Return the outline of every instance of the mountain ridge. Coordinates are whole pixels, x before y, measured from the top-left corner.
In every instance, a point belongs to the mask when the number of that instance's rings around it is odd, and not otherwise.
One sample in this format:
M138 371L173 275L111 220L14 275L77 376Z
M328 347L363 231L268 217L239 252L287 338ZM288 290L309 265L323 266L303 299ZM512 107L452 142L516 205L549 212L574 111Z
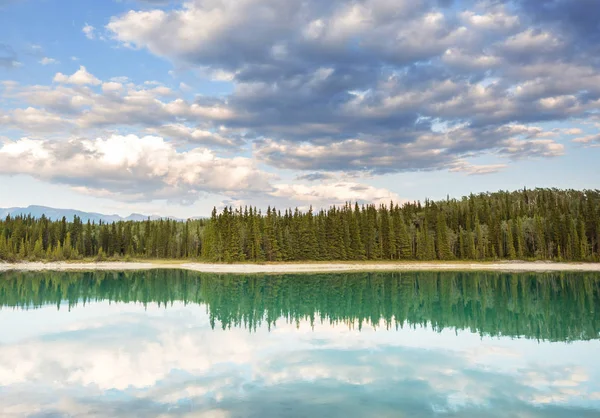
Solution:
M131 221L142 221L150 218L151 220L164 219L183 220L179 218L169 216L149 215L145 215L137 213L133 213L125 217L115 214L106 214L63 208L56 208L38 205L30 205L26 207L20 207L0 208L0 218L5 218L9 215L12 217L22 215L26 216L29 215L38 218L44 215L48 218L54 220L59 220L64 216L68 221L72 221L75 215L81 218L82 222L87 223L88 220L98 223L99 221L106 222Z

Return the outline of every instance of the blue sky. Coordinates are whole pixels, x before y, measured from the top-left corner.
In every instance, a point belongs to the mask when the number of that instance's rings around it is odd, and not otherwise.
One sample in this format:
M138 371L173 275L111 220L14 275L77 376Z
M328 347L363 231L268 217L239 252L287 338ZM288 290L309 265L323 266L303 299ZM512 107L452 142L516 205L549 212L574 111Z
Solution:
M226 204L289 207L327 206L351 200L374 203L450 196L527 187L598 188L600 125L600 29L596 19L600 6L596 0L397 1L381 0L280 2L273 0L112 1L0 0L0 207L44 205L127 215L131 212L187 217L209 214L212 207Z

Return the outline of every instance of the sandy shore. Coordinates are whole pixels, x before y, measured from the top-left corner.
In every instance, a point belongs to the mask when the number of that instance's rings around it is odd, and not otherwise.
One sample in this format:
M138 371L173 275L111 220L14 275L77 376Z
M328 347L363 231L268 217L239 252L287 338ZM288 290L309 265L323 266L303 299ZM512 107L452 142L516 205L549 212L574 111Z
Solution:
M12 270L25 271L81 271L104 270L136 270L159 269L183 269L200 272L245 274L252 273L299 273L365 271L445 271L458 270L523 272L528 271L536 272L549 271L577 271L600 272L600 263L564 263L542 262L510 262L488 263L438 263L416 262L394 263L385 262L381 263L284 263L262 264L222 264L152 261L154 262L127 262L75 263L53 262L46 263L36 262L10 263L0 263L0 272Z

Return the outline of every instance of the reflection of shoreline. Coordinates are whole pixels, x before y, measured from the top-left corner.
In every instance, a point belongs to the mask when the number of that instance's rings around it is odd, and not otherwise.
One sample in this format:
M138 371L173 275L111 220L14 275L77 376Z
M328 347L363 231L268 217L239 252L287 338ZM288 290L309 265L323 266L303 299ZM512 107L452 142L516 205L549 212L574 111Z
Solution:
M16 308L29 309L52 304L62 309L101 300L119 303L141 303L145 306L155 302L166 308L176 301L192 304L204 305L209 313L211 327L227 329L239 327L254 331L265 324L270 330L280 319L291 324L305 319L312 323L346 324L348 328L361 330L365 326L381 327L382 321L386 329L401 328L405 326L426 325L438 331L445 329L468 329L481 335L522 337L540 340L559 341L595 340L600 339L600 275L568 272L539 274L535 273L469 272L333 273L296 275L226 275L174 270L155 269L147 271L46 272L6 272L0 276L0 311Z
M497 263L475 262L448 262L442 263L420 262L372 262L358 263L354 262L342 263L281 263L247 264L190 263L182 261L158 260L147 262L84 262L76 263L54 262L45 263L39 262L7 263L0 263L0 272L13 270L22 271L82 271L105 270L139 270L162 269L181 269L200 272L215 273L249 274L256 273L316 273L320 272L379 271L492 271L517 272L577 271L600 272L600 263L525 262L505 262Z

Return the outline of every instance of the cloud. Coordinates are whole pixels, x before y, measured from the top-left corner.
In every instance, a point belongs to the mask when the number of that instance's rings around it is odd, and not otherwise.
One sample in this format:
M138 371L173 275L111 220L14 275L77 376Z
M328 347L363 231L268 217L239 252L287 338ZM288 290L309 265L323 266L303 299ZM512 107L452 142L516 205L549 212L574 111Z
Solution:
M277 177L259 169L252 159L244 157L223 158L206 148L195 147L185 151L178 150L174 143L157 136L113 135L105 138L89 139L75 137L55 141L25 138L13 141L7 139L0 149L0 174L22 174L53 183L68 185L75 191L85 194L128 202L143 202L157 199L189 204L209 193L225 195L235 200L237 204L252 204L269 202L278 206L327 207L332 204L342 204L348 201L379 202L400 201L399 196L386 189L347 180L339 180L332 177L320 184L286 183L273 184ZM25 124L45 124L60 123L49 116L32 112ZM218 134L205 132L201 135L205 142L213 143L221 138Z
M516 55L523 59L529 58L526 56L534 53L537 54L552 53L557 49L562 47L563 43L558 39L552 35L552 33L529 28L524 31L510 37L501 43L498 47L505 52L511 55Z
M366 140L354 139L337 142L326 145L299 144L291 142L279 142L267 140L255 144L255 156L260 160L275 167L302 170L314 170L341 171L345 170L370 172L374 171L379 173L441 168L447 164L441 139L435 138L424 138L421 143L399 144L374 143Z
M367 139L352 139L320 145L284 141L262 140L254 143L254 154L259 160L276 167L300 170L351 171L377 174L424 170L438 170L445 169L472 174L480 174L497 171L508 166L504 164L488 166L473 166L464 159L486 150L494 149L494 153L514 160L528 158L544 158L560 156L564 153L564 145L550 139L542 139L549 133L538 127L522 125L508 125L495 129L470 129L466 127L457 127L438 133L425 133L415 136L408 136L404 142L397 143L384 141L379 142Z
M578 135L583 133L582 129L578 128L568 128L570 129L565 129L561 131L563 134L568 135Z
M114 135L105 139L73 139L55 142L25 138L7 142L0 148L0 173L5 174L27 174L39 179L68 185L80 192L127 201L146 201L156 199L166 199L184 202L194 202L205 192L238 194L270 191L270 175L259 170L250 159L241 157L227 159L217 157L208 149L196 148L183 152L177 151L172 144L159 137L148 136L144 137Z
M82 30L82 31L86 37L86 38L91 39L95 39L96 35L96 31L95 27L90 25L86 23L83 27Z
M532 2L518 0L515 8L503 1L470 3L460 10L446 7L448 3L423 1L414 3L379 0L289 3L283 6L273 0L248 0L240 4L219 0L208 4L192 0L172 9L132 11L112 18L106 28L117 42L140 48L233 84L233 93L227 98L228 116L220 121L227 127L246 130L257 139L256 148L263 161L280 168L289 164L300 170L369 170L378 173L410 170L451 168L469 152L494 154L507 152L507 141L514 141L509 131L512 125L532 126L538 123L588 117L597 108L600 97L600 70L590 62L590 45L580 43L564 25L555 25L558 15L534 12ZM541 158L561 154L557 143L527 142L527 148ZM442 137L433 125L462 126L462 132L453 132L471 139ZM304 150L314 150L322 164L299 161ZM341 153L340 161L323 157L328 146ZM413 153L416 148L422 153L415 164L398 154ZM428 150L421 145L428 140L433 146ZM198 27L197 21L211 22ZM393 160L400 168L392 169ZM492 138L482 135L493 132Z
M600 133L598 134L594 134L582 137L579 137L572 140L572 142L573 142L586 145L591 145L595 142L600 144Z
M336 177L332 175L333 174L318 172L314 172L316 173L311 173L300 175L296 177L296 180L304 180L312 182L315 181L330 180Z
M38 62L43 65L57 64L60 62L54 58L44 57Z
M352 182L329 182L316 185L288 184L275 185L276 192L271 193L272 196L281 197L296 202L300 202L303 207L311 205L317 208L326 207L329 205L337 205L352 202L376 204L384 203L388 205L390 201L401 202L400 198L397 194L385 189L363 184Z
M600 39L600 28L593 12L597 7L597 2L594 0L581 0L575 3L568 0L516 0L515 5L521 8L521 11L531 18L534 23L540 25L546 25L552 27L557 31L570 34L570 37L582 43L596 48Z
M98 85L102 82L93 75L87 71L85 67L82 64L77 71L73 75L67 76L59 72L54 77L53 81L59 83L65 84L86 85Z
M241 145L243 141L240 134L215 125L212 121L226 120L234 115L227 103L221 100L198 100L191 102L177 97L177 92L164 86L146 85L137 86L124 77L113 78L109 81L102 83L84 67L70 77L60 73L54 79L59 83L52 86L23 86L16 84L10 88L10 97L40 112L50 112L63 119L64 124L84 134L90 129L110 127L119 128L137 126L158 128L147 132L157 132L164 131L166 136L193 142L209 143L221 147L232 147ZM31 132L30 127L26 124L14 125L25 132ZM65 133L49 130L49 134L63 135ZM214 132L209 138L207 132ZM100 92L95 87L100 87Z
M474 165L464 161L457 161L454 167L448 170L451 172L464 172L470 175L480 175L491 174L499 172L507 168L507 164L500 164L478 165Z
M555 142L551 140L546 140L540 139L536 140L526 141L512 139L504 142L505 147L500 149L500 153L506 155L512 159L515 160L527 158L535 156L550 157L557 157L564 154L564 145Z
M82 67L72 75L56 73L54 85L18 86L4 92L19 106L3 110L2 121L25 137L44 134L40 139L111 137L105 131L124 136L131 133L161 137L178 152L204 146L231 154L251 148L253 162L277 169L292 170L295 178L273 196L274 182L267 182L272 192L262 190L261 198L303 200L325 193L337 200L339 190L350 190L353 180L329 174L371 175L428 170L446 170L472 175L508 170L515 160L534 158L555 158L567 152L560 135L577 135L576 143L585 138L579 130L600 109L600 75L597 45L582 37L584 32L574 26L577 17L593 39L598 31L579 3L570 10L564 0L469 1L458 7L451 1L348 0L287 2L273 0L213 1L189 0L158 8L158 2L132 3L130 11L111 17L104 29L86 24L82 30L90 39L106 33L117 46L129 47L131 55L142 49L172 62L175 71L187 71L226 87L226 95L193 95L195 86L178 82L179 88L167 84L135 83L125 77L101 80ZM574 125L566 131L543 127L548 124ZM475 158L487 158L498 161L493 164L474 164ZM311 189L318 181L328 185L322 189ZM233 193L226 199L245 199Z
M148 128L148 132L160 135L166 138L181 141L188 142L192 144L204 145L216 147L229 148L235 148L240 146L244 143L243 139L233 138L221 135L219 132L214 132L207 130L187 126L183 124L169 124L154 128Z
M32 107L28 107L23 109L16 109L4 117L4 122L6 125L19 126L27 126L27 129L31 132L44 132L61 130L66 128L69 124L59 115L45 110Z

